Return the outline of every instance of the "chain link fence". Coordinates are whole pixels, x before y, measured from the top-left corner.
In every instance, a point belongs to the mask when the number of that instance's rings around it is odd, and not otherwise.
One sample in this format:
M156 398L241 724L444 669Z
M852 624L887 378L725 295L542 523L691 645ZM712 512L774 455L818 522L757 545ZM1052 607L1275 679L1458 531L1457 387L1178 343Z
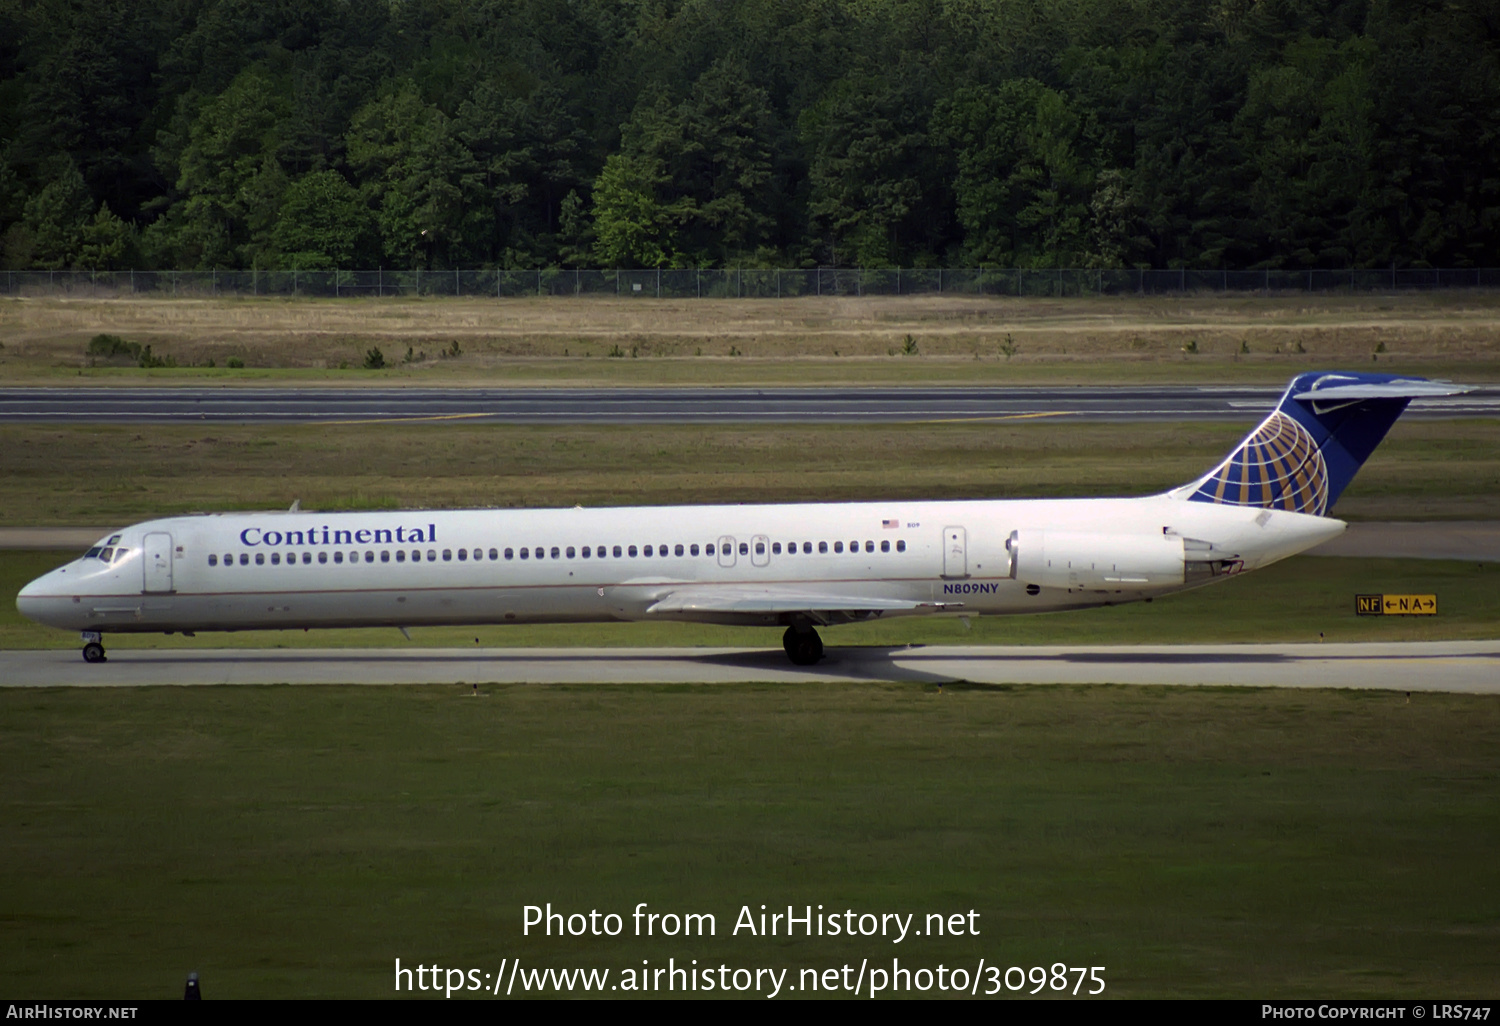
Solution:
M284 271L0 271L0 288L6 296L165 297L257 296L350 297L450 296L512 298L535 296L614 296L660 298L760 298L937 295L1064 297L1137 294L1373 292L1399 290L1500 287L1500 268L1470 269L1306 270L940 269L787 269Z

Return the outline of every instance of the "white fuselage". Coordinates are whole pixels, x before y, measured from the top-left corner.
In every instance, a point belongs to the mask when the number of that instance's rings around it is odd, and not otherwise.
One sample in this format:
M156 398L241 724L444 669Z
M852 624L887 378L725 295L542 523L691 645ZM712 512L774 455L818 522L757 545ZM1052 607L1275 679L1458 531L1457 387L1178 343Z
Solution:
M1316 545L1343 530L1343 523L1315 516L1156 497L1147 498L335 513L279 512L183 516L141 523L120 531L109 560L82 557L30 583L17 598L21 613L44 624L81 631L138 632L678 619L742 624L833 623L879 616L944 612L968 615L1040 612L1146 599L1260 567ZM804 617L767 601L736 604L736 595L775 594L782 606L801 589L817 596ZM680 600L711 593L711 603Z

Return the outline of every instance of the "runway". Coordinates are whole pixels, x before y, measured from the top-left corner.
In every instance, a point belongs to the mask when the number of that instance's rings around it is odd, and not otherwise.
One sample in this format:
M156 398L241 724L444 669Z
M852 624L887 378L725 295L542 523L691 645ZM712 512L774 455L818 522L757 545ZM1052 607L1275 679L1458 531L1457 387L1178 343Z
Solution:
M1350 644L1153 646L841 648L830 644L827 657L817 667L795 668L778 649L322 649L114 650L105 664L85 664L76 650L0 652L0 682L6 687L123 687L161 685L447 684L464 687L493 684L726 684L762 682L786 684L901 682L942 685L1094 684L1378 689L1382 690L1500 694L1500 641Z
M1128 386L1016 387L622 388L302 388L268 387L101 388L52 387L0 389L0 423L359 423L448 421L515 424L750 423L873 423L1019 420L1045 418L1110 422L1196 420L1255 422L1270 410L1283 391L1282 387L1136 385ZM1461 396L1414 400L1407 417L1500 417L1500 388L1490 386Z

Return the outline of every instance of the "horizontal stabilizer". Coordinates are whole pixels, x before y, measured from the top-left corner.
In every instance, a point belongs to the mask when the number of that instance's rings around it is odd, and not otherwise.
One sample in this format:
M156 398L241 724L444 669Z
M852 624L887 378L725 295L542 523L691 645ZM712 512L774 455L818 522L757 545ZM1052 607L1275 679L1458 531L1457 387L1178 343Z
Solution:
M1395 379L1379 383L1365 382L1310 389L1294 393L1291 397L1296 400L1358 400L1388 398L1414 398L1452 396L1471 392L1473 388L1446 381L1435 381L1419 379Z
M742 588L726 587L696 587L675 590L646 609L648 614L695 612L702 613L748 613L757 614L800 613L814 611L859 611L863 612L945 608L958 605L878 597L866 595L834 594L791 589Z

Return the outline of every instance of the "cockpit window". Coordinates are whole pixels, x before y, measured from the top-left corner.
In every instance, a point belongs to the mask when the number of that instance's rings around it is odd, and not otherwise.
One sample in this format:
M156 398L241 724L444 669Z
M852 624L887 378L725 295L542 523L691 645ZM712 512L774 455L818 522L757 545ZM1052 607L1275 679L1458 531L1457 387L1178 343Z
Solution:
M108 541L104 544L108 546L116 545L120 540L122 536L118 534L109 537Z
M110 548L106 548L100 553L99 558L106 563L111 561L114 554L114 550Z
M87 550L83 558L95 558L99 556L102 550L101 546L96 546Z

